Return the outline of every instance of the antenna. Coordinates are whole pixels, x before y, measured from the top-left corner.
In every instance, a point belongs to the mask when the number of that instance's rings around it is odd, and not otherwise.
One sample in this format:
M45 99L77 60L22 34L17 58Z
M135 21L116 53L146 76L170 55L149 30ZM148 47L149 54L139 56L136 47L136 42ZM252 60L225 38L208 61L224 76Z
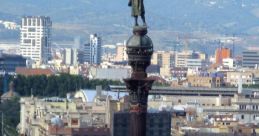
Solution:
M237 35L233 34L232 41L232 55L233 59L235 56L235 36Z

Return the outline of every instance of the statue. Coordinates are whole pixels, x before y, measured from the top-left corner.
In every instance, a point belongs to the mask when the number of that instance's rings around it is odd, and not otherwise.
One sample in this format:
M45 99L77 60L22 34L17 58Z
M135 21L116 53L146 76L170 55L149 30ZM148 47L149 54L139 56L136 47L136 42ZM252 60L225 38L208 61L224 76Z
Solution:
M143 23L144 26L146 26L145 15L144 3L143 1L145 0L129 0L128 6L131 6L132 8L132 15L135 19L135 26L138 26L138 16L141 16Z

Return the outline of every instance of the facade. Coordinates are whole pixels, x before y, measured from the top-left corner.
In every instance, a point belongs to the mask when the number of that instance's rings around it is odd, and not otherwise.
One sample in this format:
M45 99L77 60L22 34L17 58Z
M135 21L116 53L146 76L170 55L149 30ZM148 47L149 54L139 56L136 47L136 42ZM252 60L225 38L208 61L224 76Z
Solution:
M186 60L189 60L189 65L193 65L194 61L196 64L194 65L197 65L197 60L194 59L199 59L201 61L205 61L206 57L206 54L198 52L190 51L184 51L182 52L177 52L175 56L175 67L187 67L188 61Z
M167 51L169 52L163 51L156 51L158 52L154 52L152 56L151 63L151 64L155 65L159 65L161 67L174 67L175 60L174 56L174 52L171 52Z
M126 51L126 45L124 44L120 45L117 45L116 50L116 54L115 61L119 62L123 61L127 61L128 59L128 57Z
M204 58L204 60L202 59L187 59L186 62L186 67L191 68L202 68L206 67L206 63Z
M165 112L159 112L157 113L149 113L148 112L147 117L146 134L149 136L170 136L171 134L171 120L172 116L171 113ZM129 118L130 114L128 113L115 113L114 116L114 126L113 128L114 136L129 136Z
M114 80L121 81L126 78L130 77L130 69L126 68L92 68L91 73L92 77L95 79L101 79Z
M242 84L248 85L252 85L253 83L254 76L253 72L227 72L227 84L234 86L238 86L240 78L242 80Z
M27 58L29 58L35 62L35 64L46 64L49 59L50 59L51 55L51 33L52 23L49 17L39 16L27 16L22 18L21 32L20 51L21 55Z
M254 68L258 67L259 63L259 51L246 51L242 52L243 59L242 61L242 65L243 67Z
M170 51L156 51L158 52L154 52L152 56L151 63L153 65L158 65L160 68L160 75L164 77L171 77L171 73L170 69L173 67L174 67L175 63L175 53Z
M236 95L234 99L233 97L233 106L235 106L238 111L235 115L235 116L240 122L245 123L253 123L258 124L259 122L259 100L257 96L250 96L249 98L243 95Z
M223 60L223 66L228 68L233 69L235 67L235 63L234 59L230 58L226 58L224 59Z
M42 99L30 97L23 97L20 101L21 105L20 118L20 123L17 128L20 135L39 136L54 136L59 135L70 136L74 135L79 136L111 136L111 127L113 119L111 115L118 110L117 107L117 101L113 101L109 97L101 95L96 95L93 102L88 102L82 101L81 97L76 97L72 99L68 97L69 98L59 98L55 97ZM82 93L85 95L85 92Z
M189 76L187 77L189 85L193 87L207 87L211 88L218 87L222 87L223 83L223 78L219 77L211 77L207 76L209 77L205 76L206 77L202 76Z
M172 68L171 71L173 77L175 78L182 79L187 77L188 68L184 67L174 67L176 68Z
M24 57L17 55L10 55L1 53L0 56L0 71L4 71L10 73L10 72L13 73L15 72L16 67L26 67L26 59Z
M67 65L77 65L78 63L78 50L76 49L69 48L65 48L64 53L64 63Z
M216 48L215 54L216 64L222 64L223 63L223 59L230 58L232 57L232 54L230 49L228 48L218 48L217 50Z
M89 44L85 44L84 47L84 62L88 62L90 64L99 64L101 63L102 49L101 47L102 45L101 37L97 36L97 34L92 34L94 35L90 35L90 42Z

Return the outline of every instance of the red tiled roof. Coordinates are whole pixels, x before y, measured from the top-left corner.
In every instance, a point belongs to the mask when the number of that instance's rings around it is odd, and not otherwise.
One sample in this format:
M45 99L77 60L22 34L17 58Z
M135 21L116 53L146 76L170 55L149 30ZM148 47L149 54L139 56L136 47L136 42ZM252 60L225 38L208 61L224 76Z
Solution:
M21 67L17 67L15 71L16 73L17 74L26 76L39 75L48 75L46 76L54 75L54 72L50 69L46 69L34 68L36 69Z

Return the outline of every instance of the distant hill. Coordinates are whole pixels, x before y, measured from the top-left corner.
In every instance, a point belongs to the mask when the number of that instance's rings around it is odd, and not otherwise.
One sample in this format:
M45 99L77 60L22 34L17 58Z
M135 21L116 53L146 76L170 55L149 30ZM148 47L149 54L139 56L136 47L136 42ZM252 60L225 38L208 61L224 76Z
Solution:
M231 31L244 32L250 28L259 25L259 4L257 0L161 0L145 0L146 8L149 24L153 27L158 29L165 28L193 31L199 29L207 29L213 31L220 31L218 32ZM127 0L53 0L9 0L7 1L1 1L0 8L0 18L5 17L9 14L11 19L13 16L19 17L25 15L42 15L51 16L53 21L64 23L73 23L97 25L113 26L115 24L124 25L128 26L130 12L130 10L127 6Z
M193 32L199 31L203 32L225 34L259 34L259 4L258 0L145 0L147 19L151 30L156 32L160 35L154 35L153 37L161 39L172 36L168 31ZM61 40L60 36L68 38L68 39L76 35L87 36L87 34L94 32L101 33L106 36L109 35L109 38L105 38L107 42L117 41L127 37L130 31L133 21L130 16L130 9L127 5L127 0L2 0L0 6L0 21L3 17L5 19L16 20L18 23L22 15L45 15L51 17L55 25L54 37Z

